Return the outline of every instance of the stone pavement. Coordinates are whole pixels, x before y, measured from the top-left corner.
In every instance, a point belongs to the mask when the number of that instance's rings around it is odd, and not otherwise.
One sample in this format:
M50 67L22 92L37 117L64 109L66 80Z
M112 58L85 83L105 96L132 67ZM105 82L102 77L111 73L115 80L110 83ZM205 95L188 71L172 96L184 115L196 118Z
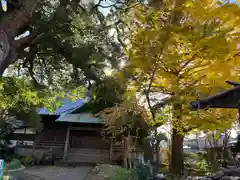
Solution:
M92 167L93 166L89 166L69 167L65 167L47 166L38 166L34 167L30 167L25 169L26 170L11 173L9 174L15 177L19 180L67 180L65 179L74 180L83 180L86 175L91 171Z

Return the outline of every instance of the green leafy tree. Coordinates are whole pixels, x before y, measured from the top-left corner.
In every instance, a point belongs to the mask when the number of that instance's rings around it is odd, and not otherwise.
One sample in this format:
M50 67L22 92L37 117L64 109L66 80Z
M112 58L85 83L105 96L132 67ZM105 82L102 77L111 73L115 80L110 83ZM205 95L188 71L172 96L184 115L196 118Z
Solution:
M73 99L82 94L82 90L87 84L91 90L93 81L95 86L99 86L106 76L104 70L107 68L116 68L119 60L122 55L120 45L113 37L109 35L109 29L105 23L104 18L99 9L101 5L101 0L97 3L89 3L85 5L78 0L71 1L67 0L51 1L53 0L39 1L24 0L16 7L10 8L5 14L3 11L0 19L0 28L7 36L10 46L11 52L6 51L4 57L0 62L0 74L12 78L17 85L23 78L27 84L33 88L29 90L19 86L19 91L27 91L24 93L35 94L34 104L31 103L28 96L22 96L22 100L26 98L25 104L21 103L17 104L5 105L10 106L16 105L13 109L19 114L30 113L30 107L34 109L41 106L44 101L42 97L46 96L46 106L51 109L55 108L60 105L56 100L64 97L66 93L75 95ZM13 99L17 99L17 92L8 95ZM1 78L4 84L8 84L7 78ZM2 107L4 112L11 109L7 107ZM6 97L4 96L3 102L10 103L10 101L5 101ZM9 8L12 2L12 1L9 1ZM28 110L24 112L23 108Z

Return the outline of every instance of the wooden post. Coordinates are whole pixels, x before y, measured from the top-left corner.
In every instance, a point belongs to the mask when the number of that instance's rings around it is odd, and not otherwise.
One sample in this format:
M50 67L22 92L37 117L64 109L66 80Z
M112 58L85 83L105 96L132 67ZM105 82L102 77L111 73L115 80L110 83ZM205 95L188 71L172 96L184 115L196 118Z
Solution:
M238 108L238 119L240 125L240 108Z
M69 140L70 133L70 129L68 126L67 131L65 143L64 152L63 160L66 160L68 150Z
M110 143L109 156L110 162L112 162L113 152L113 140L114 139L110 138Z
M52 124L52 139L51 148L53 148L55 141L55 124Z
M36 139L37 133L35 130L35 135L33 137L33 144L32 151L32 155L35 159L36 155L35 157L35 153ZM32 161L32 166L34 163L34 161Z

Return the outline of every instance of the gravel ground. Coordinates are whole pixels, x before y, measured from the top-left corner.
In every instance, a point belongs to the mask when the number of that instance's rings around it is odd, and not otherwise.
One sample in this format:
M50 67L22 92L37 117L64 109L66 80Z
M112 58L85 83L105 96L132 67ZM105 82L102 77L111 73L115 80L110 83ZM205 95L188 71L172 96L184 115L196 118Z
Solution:
M93 168L88 174L85 178L85 180L108 180L110 176L111 176L113 172L117 170L119 167L119 166L104 164L100 165L98 165Z
M15 172L10 174L10 179L8 180L45 180L45 179L38 176L29 174L22 172Z
M12 176L17 180L68 180L66 179L73 180L83 180L87 174L91 171L92 167L90 166L70 167L64 167L46 166L38 166L34 167L26 168L26 169L22 171L14 172L10 173L10 176Z

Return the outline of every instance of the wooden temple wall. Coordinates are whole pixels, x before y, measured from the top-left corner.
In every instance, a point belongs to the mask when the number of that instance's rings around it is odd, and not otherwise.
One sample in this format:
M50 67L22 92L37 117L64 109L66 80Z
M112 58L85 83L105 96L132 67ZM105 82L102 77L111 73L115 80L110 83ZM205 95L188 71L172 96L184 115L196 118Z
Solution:
M102 138L101 133L101 128L99 127L86 126L82 127L78 126L73 127L72 125L61 124L45 123L42 131L35 134L34 137L34 141L33 145L17 145L16 151L19 155L23 156L45 154L51 150L54 154L57 159L68 160L71 156L73 160L77 160L77 158L80 160L89 158L93 157L91 153L96 156L97 153L99 157L106 157L110 162L114 162L122 158L123 158L125 146L123 142L121 143L117 143L111 140L107 141Z

